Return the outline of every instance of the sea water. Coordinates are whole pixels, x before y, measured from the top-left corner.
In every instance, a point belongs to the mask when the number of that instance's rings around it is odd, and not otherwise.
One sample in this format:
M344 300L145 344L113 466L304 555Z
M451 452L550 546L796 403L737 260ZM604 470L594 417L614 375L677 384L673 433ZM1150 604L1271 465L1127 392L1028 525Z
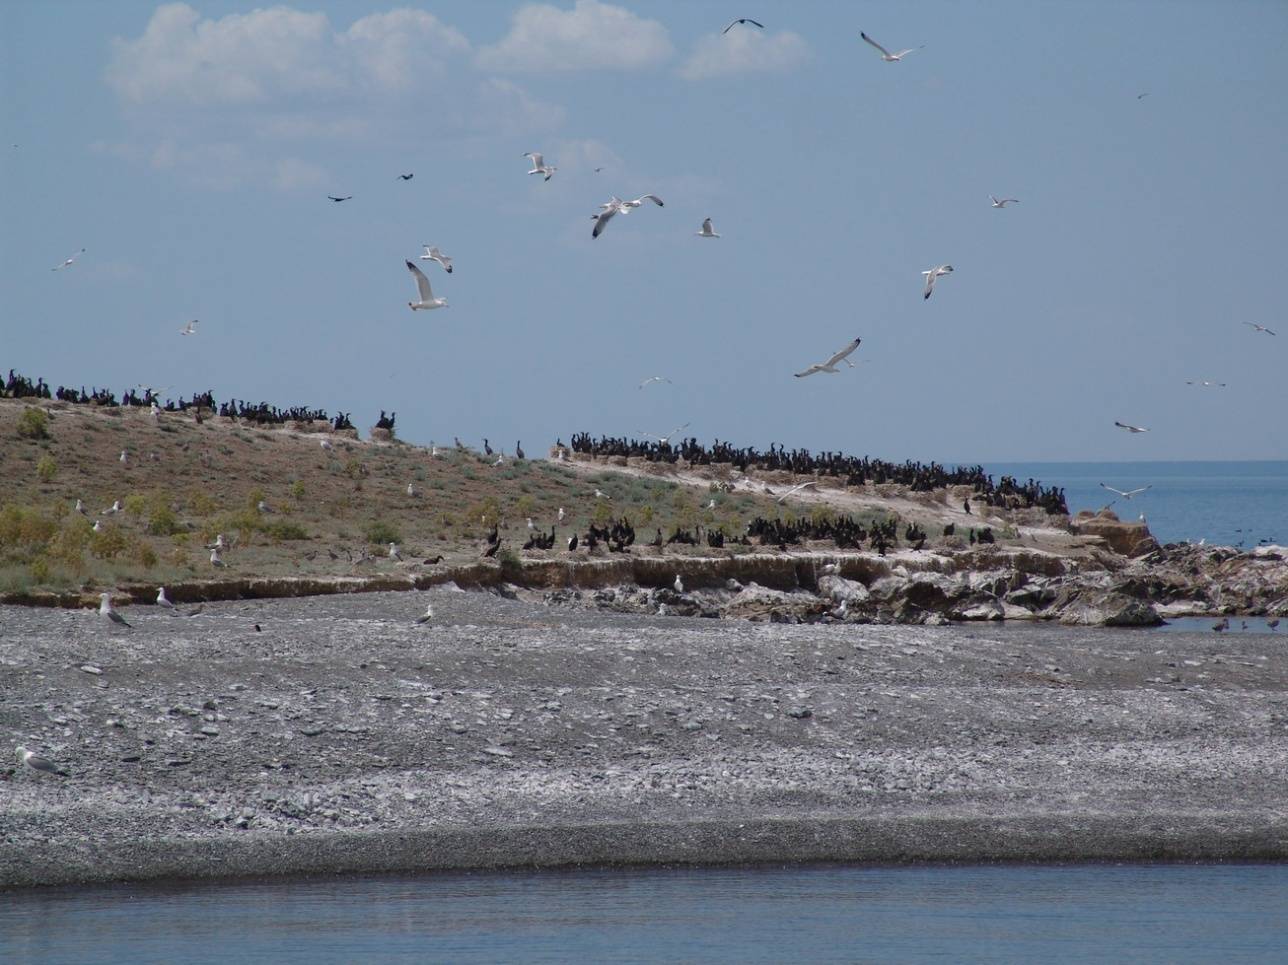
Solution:
M1237 546L1248 550L1266 542L1288 545L1288 461L1188 462L1110 462L990 463L984 469L996 479L1009 474L1024 482L1031 477L1046 485L1064 487L1070 513L1109 506L1122 520L1134 520L1142 515L1159 543L1204 540L1209 544ZM1101 487L1101 483L1124 492L1150 485L1147 491L1126 501Z
M1288 944L1288 865L1083 865L1079 866L809 867L678 869L391 876L184 887L124 886L0 895L0 961L8 963L99 963L308 962L860 962L864 961L1025 962L1283 962Z

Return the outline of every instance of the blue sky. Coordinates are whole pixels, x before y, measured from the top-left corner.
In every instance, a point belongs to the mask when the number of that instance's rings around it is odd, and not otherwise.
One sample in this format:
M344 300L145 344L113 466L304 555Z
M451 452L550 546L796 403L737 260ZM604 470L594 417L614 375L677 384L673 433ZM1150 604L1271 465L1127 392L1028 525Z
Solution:
M57 382L125 387L140 382L351 413L362 429L393 409L403 438L540 448L571 433L663 433L686 421L698 437L945 461L1288 458L1288 320L1280 275L1288 216L1288 3L888 3L662 2L452 3L308 2L261 8L244 3L8 2L1 4L0 61L3 196L0 200L0 364ZM446 310L411 313L412 283L403 264L427 242L456 258L453 275L428 267ZM590 217L603 199L649 192L667 201L616 219L592 242ZM859 335L861 364L838 375L791 376ZM861 29L891 48L926 47L888 64L858 38ZM920 271L942 262L957 268L923 301ZM560 168L549 183L524 175L532 149ZM81 246L88 250L70 270L48 270ZM719 33L737 15L766 24ZM707 215L722 238L693 237ZM176 334L190 318L202 322L196 339ZM1114 419L1152 429L1129 437ZM993 210L989 193L1021 200ZM674 382L637 389L652 374Z

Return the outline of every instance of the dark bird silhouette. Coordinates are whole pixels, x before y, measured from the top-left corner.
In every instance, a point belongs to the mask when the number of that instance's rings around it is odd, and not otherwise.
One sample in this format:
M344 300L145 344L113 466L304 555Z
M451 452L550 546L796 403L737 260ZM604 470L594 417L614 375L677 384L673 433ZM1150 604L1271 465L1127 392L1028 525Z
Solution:
M345 201L352 199L353 196L340 197L332 196L328 196L329 200L337 203Z
M492 558L496 555L502 543L498 540L498 541L489 545L483 554L483 558Z
M407 181L411 180L414 176L414 171L413 173L403 174L398 175L398 178L402 180Z
M576 551L578 544L578 537L575 532L569 539L567 543L567 547L569 552Z
M737 18L730 23L721 33L725 34L735 26L741 24L748 24L753 25L764 30L764 25L750 18Z
M487 438L485 436L484 441L484 448L485 454L489 456L493 455L493 451L491 447Z
M525 458L525 454L523 448L522 450L521 441L516 442L516 458L521 460Z
M443 561L444 557L440 554L435 557L431 559L427 559L423 561L424 565L435 565Z

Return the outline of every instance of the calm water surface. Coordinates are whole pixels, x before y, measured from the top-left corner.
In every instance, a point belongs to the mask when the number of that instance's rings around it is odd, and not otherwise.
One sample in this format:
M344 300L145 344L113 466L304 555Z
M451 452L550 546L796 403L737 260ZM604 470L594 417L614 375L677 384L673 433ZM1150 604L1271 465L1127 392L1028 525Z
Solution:
M558 872L358 878L175 888L128 886L0 896L0 960L6 963L335 962L825 961L1066 962L1283 962L1288 955L1288 865L1131 865L1127 866L871 868L839 867Z

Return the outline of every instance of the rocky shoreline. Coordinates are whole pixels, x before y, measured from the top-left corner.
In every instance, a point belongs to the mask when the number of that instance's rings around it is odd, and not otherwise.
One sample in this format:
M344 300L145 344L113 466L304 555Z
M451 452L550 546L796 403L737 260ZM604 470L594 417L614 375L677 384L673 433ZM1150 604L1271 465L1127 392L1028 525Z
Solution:
M69 778L29 770L11 759L0 771L0 888L121 880L595 864L857 861L1286 860L1288 848L1288 658L1276 635L1130 632L1028 621L940 626L698 619L507 599L558 591L461 592L441 585L428 591L210 603L194 618L130 607L132 629L111 628L89 611L0 606L0 721L11 736L67 768ZM427 627L412 622L428 601L437 614Z

